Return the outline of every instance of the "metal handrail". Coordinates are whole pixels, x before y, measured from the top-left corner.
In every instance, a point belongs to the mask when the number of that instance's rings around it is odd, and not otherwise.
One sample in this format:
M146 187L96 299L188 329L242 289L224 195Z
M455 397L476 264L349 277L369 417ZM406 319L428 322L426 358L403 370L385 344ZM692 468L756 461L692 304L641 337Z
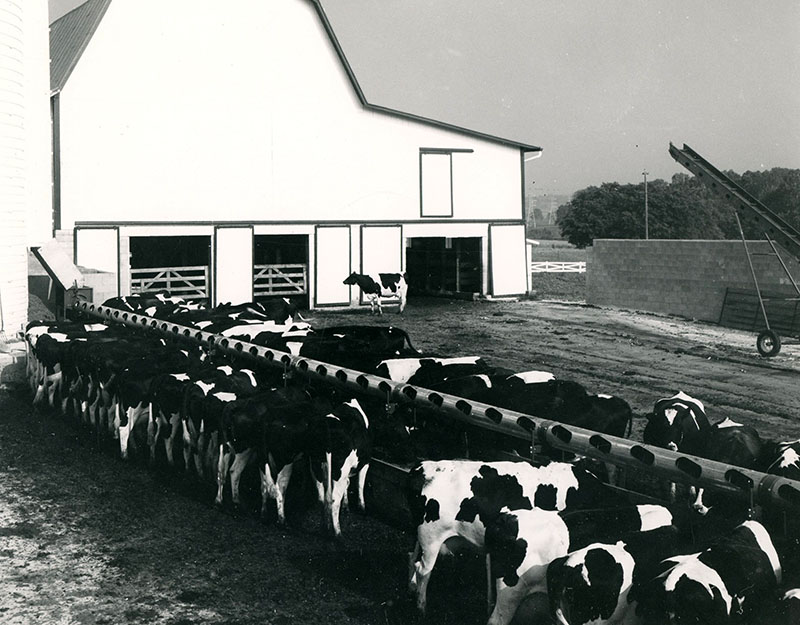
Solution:
M717 488L760 504L800 509L800 482L632 441L478 402L311 359L143 315L79 301L75 308L91 315L134 327L147 328L172 338L190 340L234 355L253 359L264 364L293 369L306 376L357 392L407 402L443 412L455 420L523 440L546 442L556 448L619 465L647 470L672 481Z

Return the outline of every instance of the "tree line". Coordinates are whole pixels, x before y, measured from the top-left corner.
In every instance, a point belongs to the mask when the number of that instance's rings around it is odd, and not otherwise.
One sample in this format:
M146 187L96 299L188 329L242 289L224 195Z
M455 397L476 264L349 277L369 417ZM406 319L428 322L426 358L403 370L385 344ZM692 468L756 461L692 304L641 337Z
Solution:
M648 218L649 238L668 239L731 239L740 237L733 208L729 203L719 198L696 178L690 174L678 173L668 182L658 179L647 182ZM643 182L638 184L605 183L583 189L575 193L570 201L558 208L556 222L563 238L580 249L591 245L595 238L645 238L645 186ZM741 175L731 171L724 172L745 190L790 224L800 228L800 169L775 168L757 172L748 171ZM745 235L752 239L763 239L763 233L756 227L743 224Z

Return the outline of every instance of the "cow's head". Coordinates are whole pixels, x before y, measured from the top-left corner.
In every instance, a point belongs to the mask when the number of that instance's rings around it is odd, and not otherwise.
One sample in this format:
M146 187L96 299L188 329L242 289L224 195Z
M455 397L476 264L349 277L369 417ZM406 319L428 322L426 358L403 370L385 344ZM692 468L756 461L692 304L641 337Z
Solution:
M353 285L357 284L358 279L358 275L356 272L352 272L343 282L343 284L348 285Z
M697 444L701 435L706 433L711 427L705 414L702 403L680 392L674 397L658 400L655 404L653 412L645 416L648 422L643 434L644 443L664 448L692 453L692 447Z

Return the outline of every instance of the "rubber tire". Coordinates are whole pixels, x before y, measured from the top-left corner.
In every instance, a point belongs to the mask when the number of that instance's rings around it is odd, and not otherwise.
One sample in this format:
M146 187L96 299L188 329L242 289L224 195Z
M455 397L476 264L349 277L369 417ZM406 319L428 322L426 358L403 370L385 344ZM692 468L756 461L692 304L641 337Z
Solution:
M768 329L766 329L759 333L756 344L758 352L765 357L771 357L777 355L781 348L781 343L779 335L773 331Z

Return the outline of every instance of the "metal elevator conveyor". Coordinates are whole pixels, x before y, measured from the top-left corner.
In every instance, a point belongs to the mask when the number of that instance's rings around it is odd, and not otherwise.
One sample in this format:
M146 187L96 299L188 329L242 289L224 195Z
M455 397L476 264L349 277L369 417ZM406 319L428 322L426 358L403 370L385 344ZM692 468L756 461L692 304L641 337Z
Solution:
M780 351L781 344L780 337L770 325L765 304L770 299L784 301L800 301L800 289L779 254L775 244L780 246L800 263L800 231L787 222L714 166L686 144L681 149L670 143L669 152L674 159L692 173L704 184L733 207L755 288L761 314L766 327L758 335L756 345L759 352L764 356L773 356ZM776 257L796 293L796 297L766 297L760 289L752 260L753 253L749 249L743 230L742 223L758 227L773 251L769 254Z
M649 472L667 480L704 487L712 487L756 504L797 511L800 507L800 482L639 443L635 441L611 436L513 411L503 409L451 395L314 360L147 316L84 302L77 302L73 309L93 317L142 329L147 329L167 338L191 342L264 365L290 369L312 381L330 384L357 394L369 394L393 402L412 402L420 407L438 411L457 421L533 443L546 442L556 448L636 470Z

